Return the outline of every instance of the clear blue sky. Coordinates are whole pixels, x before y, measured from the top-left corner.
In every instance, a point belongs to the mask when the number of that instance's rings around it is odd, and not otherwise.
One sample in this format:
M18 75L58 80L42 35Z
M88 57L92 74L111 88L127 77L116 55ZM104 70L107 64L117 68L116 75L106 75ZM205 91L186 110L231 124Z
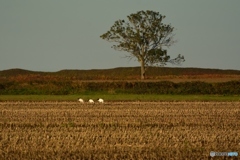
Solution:
M180 67L215 68L220 69L233 69L240 70L240 0L153 0L51 0L0 0L0 70L19 68L36 71L58 71L64 69L101 69L130 66L139 66L138 62L133 60L130 61L124 57L128 53L117 51L111 48L113 44L101 39L99 36L109 30L116 20L121 19L126 19L127 15L142 10L152 10L166 16L163 22L171 25L176 28L175 33L175 38L178 42L169 48L168 53L173 58L180 54L184 55L186 60ZM168 67L176 67L168 63Z

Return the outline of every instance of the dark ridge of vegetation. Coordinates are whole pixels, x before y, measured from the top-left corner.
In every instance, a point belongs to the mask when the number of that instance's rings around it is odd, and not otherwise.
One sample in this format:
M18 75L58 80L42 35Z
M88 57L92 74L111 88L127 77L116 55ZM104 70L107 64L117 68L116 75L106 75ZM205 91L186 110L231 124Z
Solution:
M139 80L140 78L140 68L138 67L119 67L121 68L105 69L82 70L63 70L56 72L45 72L31 71L20 69L13 69L0 71L0 79L12 78L17 79L16 76L21 76L20 80L24 75L26 80L28 77L32 77L33 79L37 77L40 79L40 77L53 78L59 78L67 80ZM188 76L209 75L213 76L216 75L240 75L240 71L238 70L227 70L213 69L191 68L179 68L159 67L150 67L147 72L146 79L161 79L162 76Z
M83 94L92 94L96 93L109 94L177 94L186 95L195 94L201 95L205 94L212 95L240 95L240 81L233 81L217 83L208 83L199 81L191 82L187 82L175 83L168 81L149 82L139 81L132 82L132 81L93 82L86 82L62 81L56 80L52 81L44 80L45 81L19 82L5 82L0 83L0 95L60 95Z

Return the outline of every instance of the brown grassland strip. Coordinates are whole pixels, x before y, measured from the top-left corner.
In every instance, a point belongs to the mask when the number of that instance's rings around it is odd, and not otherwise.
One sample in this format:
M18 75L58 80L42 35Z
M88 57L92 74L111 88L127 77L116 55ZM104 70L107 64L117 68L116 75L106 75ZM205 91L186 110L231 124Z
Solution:
M235 151L240 152L240 102L109 102L102 104L82 104L75 102L12 102L0 102L0 159L208 159L210 151Z
M168 76L152 77L152 78L150 77L144 80L137 79L139 80L134 79L118 80L82 80L73 80L73 82L117 82L121 81L134 82L143 82L141 81L148 82L155 82L164 81L168 81L176 83L185 82L191 82L198 81L212 83L224 82L235 81L240 81L240 76L236 75L232 75L216 76L209 76L206 75L202 76Z

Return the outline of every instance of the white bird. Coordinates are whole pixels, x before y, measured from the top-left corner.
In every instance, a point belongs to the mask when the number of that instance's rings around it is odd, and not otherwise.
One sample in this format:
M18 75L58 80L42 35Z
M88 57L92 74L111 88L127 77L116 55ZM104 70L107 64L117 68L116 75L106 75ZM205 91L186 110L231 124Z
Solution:
M98 100L99 103L104 103L104 100L100 98Z
M84 100L80 98L77 100L81 103L84 103Z
M94 103L95 102L91 99L90 98L88 102L90 103Z

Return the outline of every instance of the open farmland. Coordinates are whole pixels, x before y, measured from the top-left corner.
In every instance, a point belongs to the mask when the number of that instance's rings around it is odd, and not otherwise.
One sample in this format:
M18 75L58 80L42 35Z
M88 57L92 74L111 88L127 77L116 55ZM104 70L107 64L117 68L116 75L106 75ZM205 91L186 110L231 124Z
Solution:
M205 159L209 158L210 151L235 151L240 152L240 102L111 102L103 104L82 104L75 102L9 102L0 102L0 159Z

